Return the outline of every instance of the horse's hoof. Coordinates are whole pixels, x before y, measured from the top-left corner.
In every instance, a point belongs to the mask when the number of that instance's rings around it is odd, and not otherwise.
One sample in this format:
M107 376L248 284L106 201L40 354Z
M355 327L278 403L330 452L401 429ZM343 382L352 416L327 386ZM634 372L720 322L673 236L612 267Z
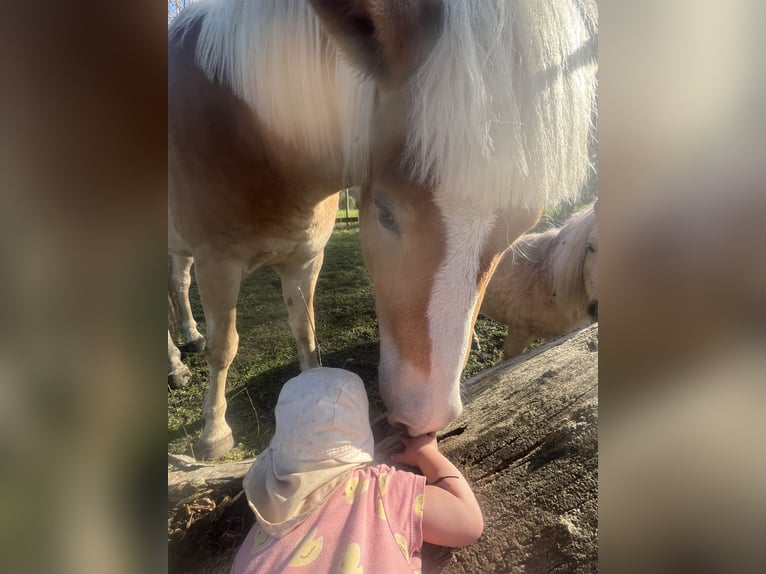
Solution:
M472 340L471 345L471 349L477 352L481 352L481 347L479 342L477 338L473 337Z
M168 374L168 386L172 389L179 389L188 387L192 379L192 372L184 365L174 372Z
M234 446L234 440L231 431L220 436L208 439L202 438L195 443L194 448L194 455L197 460L212 460L220 458L230 451Z
M182 348L183 351L187 353L202 353L205 348L205 338L200 338L185 344Z

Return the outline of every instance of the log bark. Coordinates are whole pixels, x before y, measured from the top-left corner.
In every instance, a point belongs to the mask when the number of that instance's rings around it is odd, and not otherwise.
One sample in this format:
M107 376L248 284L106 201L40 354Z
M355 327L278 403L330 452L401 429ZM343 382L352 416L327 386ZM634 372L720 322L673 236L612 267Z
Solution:
M187 500L204 496L216 497L222 492L241 487L242 480L255 459L254 458L236 462L220 464L210 464L196 461L190 457L182 455L173 455L168 453L168 462L181 470L168 471L168 499L169 507L175 506Z
M598 329L592 326L483 373L464 383L464 414L444 431L439 447L464 473L476 492L484 513L485 531L477 544L460 549L449 549L426 545L423 552L424 571L446 573L597 572L598 480L598 418L597 367Z
M536 572L580 573L597 572L598 428L598 330L596 325L549 342L533 351L481 373L463 384L464 413L440 434L440 449L462 470L475 491L484 512L485 532L476 544L455 550L425 544L423 551L423 571L449 574L485 572L509 573ZM195 493L230 491L237 488L253 460L214 466L185 458L170 461L184 470L169 472L169 487L176 502ZM196 572L226 571L237 545L226 545L227 557L216 555L216 568L195 561ZM390 453L400 448L397 436L388 436L376 442L376 461L387 461ZM234 506L242 516L248 512L242 499ZM376 437L384 433L377 422L374 426Z

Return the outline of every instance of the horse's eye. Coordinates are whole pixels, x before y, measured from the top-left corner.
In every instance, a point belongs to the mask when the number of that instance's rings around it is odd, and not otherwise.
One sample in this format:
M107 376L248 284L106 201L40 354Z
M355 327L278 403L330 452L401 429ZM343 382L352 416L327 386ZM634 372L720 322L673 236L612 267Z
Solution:
M586 247L587 252L590 253L595 253L596 250L595 250L594 246L590 243L588 243Z
M395 233L399 234L399 227L390 209L381 202L376 199L375 203L378 209L378 220L385 228Z

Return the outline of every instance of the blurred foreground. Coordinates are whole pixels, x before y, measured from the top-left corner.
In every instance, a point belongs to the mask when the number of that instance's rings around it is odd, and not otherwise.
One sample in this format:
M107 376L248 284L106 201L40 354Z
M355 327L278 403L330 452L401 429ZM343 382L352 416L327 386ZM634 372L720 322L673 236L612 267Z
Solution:
M599 220L601 241L600 362L600 572L763 572L766 524L766 400L764 382L766 327L766 133L763 46L756 46L765 4L754 1L602 2L600 8ZM0 169L0 452L0 551L7 572L146 572L166 569L165 439L167 390L161 380L165 360L160 339L166 326L164 21L155 2L154 13L86 3L84 15L70 7L24 4L22 15L2 19L0 68L5 72Z

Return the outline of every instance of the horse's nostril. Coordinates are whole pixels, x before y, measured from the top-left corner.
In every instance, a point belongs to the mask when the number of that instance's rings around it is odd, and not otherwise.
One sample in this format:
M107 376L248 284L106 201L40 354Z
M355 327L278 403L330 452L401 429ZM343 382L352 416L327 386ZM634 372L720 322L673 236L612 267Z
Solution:
M598 321L598 300L593 300L588 304L587 309L588 314L591 318L594 323Z

